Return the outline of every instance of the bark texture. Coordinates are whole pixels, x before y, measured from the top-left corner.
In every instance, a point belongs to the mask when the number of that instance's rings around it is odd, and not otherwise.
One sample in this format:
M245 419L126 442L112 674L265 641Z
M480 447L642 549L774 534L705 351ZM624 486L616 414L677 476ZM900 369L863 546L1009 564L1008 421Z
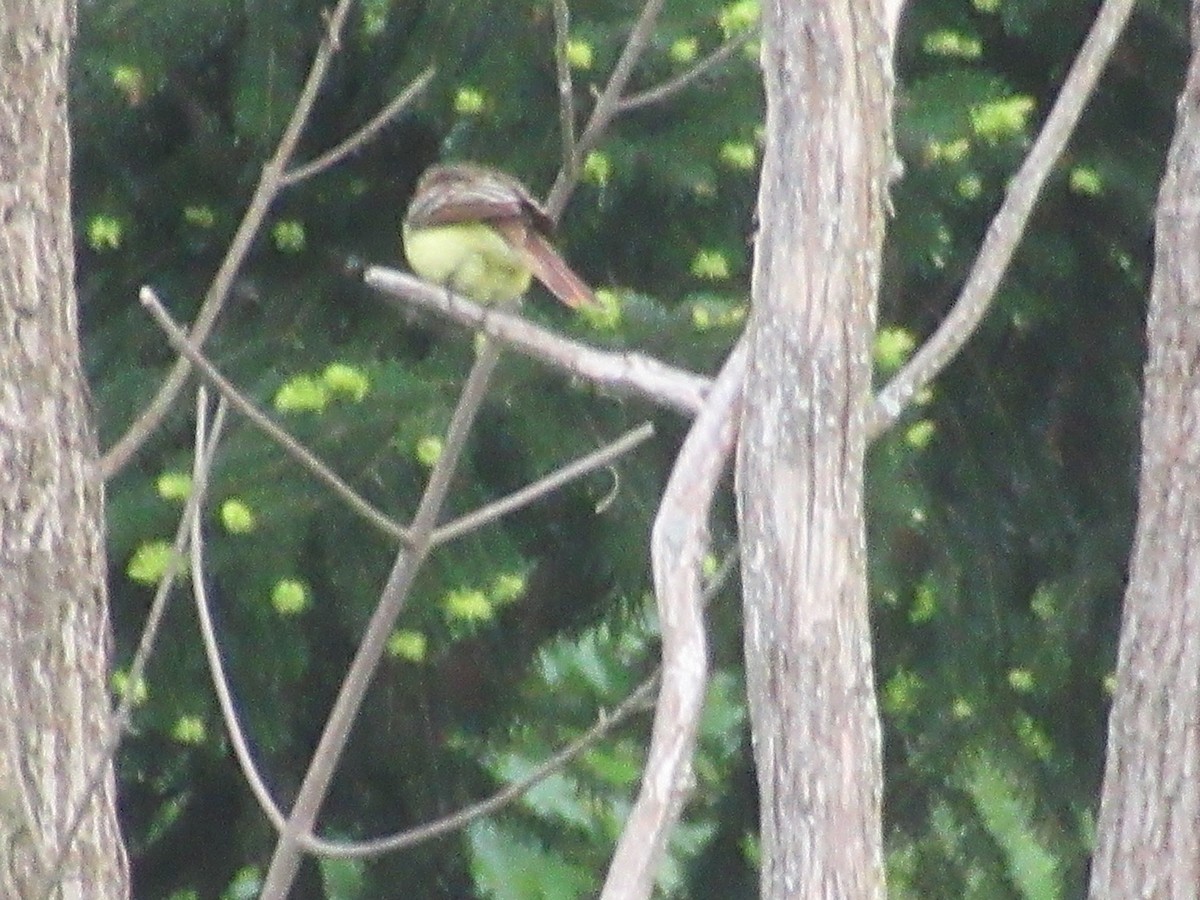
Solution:
M1097 898L1194 898L1200 890L1200 435L1200 52L1200 3L1196 3L1192 15L1193 58L1178 106L1176 131L1158 201L1155 264L1148 323L1149 357L1145 371L1139 511L1121 632L1116 689L1109 725L1107 759L1090 895Z
M55 864L86 782L108 731L110 710L106 684L109 635L104 577L102 488L95 474L96 450L79 358L69 189L70 149L67 122L67 73L74 8L70 0L0 0L0 898L112 898L128 896L127 863L116 823L112 767L91 799L69 852Z
M891 60L884 10L877 0L767 1L763 6L763 66L767 100L766 147L759 197L760 226L754 267L751 353L737 466L748 690L761 804L763 898L869 898L882 896L880 731L874 690L867 596L863 502L864 413L870 398L870 356L890 162Z

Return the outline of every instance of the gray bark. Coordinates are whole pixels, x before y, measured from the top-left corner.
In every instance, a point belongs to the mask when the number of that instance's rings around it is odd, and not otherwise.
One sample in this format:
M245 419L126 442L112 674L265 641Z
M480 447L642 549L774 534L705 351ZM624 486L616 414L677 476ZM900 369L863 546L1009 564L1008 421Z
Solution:
M67 121L67 71L74 7L68 0L0 0L0 897L118 898L128 895L127 863L116 823L112 767L92 798L61 866L55 862L109 726L110 708L106 685L109 635L105 589L102 488L95 474L96 448L79 357L69 188L70 148Z
M866 442L865 413L870 400L870 355L886 202L891 103L890 50L883 4L864 0L825 0L806 3L772 0L763 5L763 65L767 99L766 148L759 198L760 231L756 249L750 329L751 353L737 466L748 690L761 804L763 898L869 898L882 896L880 727L874 690L867 596L863 500L863 459Z
M1158 201L1155 264L1148 323L1149 356L1145 371L1142 462L1137 525L1122 624L1115 696L1109 724L1108 751L1091 884L1093 898L1194 898L1200 890L1200 630L1200 314L1200 86L1200 2L1192 12L1193 57L1178 108L1177 127Z

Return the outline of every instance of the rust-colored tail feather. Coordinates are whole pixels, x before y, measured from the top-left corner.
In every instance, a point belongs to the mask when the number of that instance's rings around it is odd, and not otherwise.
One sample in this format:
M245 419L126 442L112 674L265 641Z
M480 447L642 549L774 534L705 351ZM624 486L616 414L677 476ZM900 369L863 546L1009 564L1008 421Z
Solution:
M535 277L564 304L573 309L585 305L594 306L597 302L591 288L572 270L546 238L536 231L527 228L522 246L528 264Z

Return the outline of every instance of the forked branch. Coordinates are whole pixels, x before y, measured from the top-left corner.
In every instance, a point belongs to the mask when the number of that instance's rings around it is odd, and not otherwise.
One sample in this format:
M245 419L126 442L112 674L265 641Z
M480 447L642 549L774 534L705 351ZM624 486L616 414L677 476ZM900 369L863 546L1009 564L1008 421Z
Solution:
M274 200L289 181L298 181L299 175L284 175L334 55L340 45L341 35L352 0L341 0L327 18L326 31L317 51L299 98L272 157L265 166L243 217L206 293L193 325L192 340L200 347L211 332L233 286L236 277L257 236ZM151 401L125 432L103 455L98 466L101 476L105 481L121 470L157 430L175 403L190 371L190 360L180 357ZM391 118L407 105L431 79L431 72L425 71L402 95L405 104L394 103L385 110Z

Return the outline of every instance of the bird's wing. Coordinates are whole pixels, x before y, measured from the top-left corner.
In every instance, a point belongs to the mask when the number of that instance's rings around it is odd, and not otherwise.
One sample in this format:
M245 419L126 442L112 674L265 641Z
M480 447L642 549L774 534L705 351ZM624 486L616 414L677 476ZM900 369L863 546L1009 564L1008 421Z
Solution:
M553 224L543 208L519 181L496 171L463 164L432 167L424 176L406 216L407 222L416 227L444 225L475 221L490 222L509 219L528 219L538 231L548 234L553 232Z

